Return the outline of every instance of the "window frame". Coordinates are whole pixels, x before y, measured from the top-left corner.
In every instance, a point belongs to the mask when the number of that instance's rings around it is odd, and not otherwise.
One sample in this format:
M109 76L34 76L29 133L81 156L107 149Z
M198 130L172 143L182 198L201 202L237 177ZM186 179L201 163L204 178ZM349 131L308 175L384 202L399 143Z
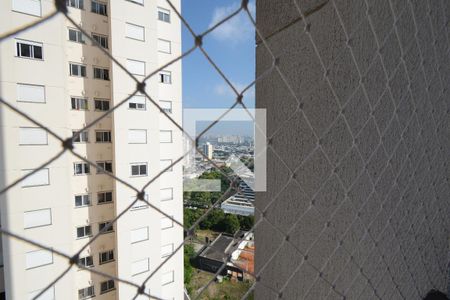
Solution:
M158 21L160 21L166 23L171 23L171 11L168 9L160 7L157 7L158 19L157 17ZM163 18L161 18L160 17L160 13L162 14ZM168 16L168 18L164 18L166 16Z
M88 238L93 236L92 227L92 225L88 224L90 225L86 225L78 226L76 228L76 239L83 239ZM84 235L80 236L78 234L78 229L80 229L82 228L84 232ZM89 228L89 234L87 234L87 228Z
M103 161L96 161L96 166L97 164L96 171L97 169L96 174L105 174L106 172L113 173L113 169L112 160L105 160ZM102 169L97 166L101 166L102 165L103 163L103 165ZM109 171L107 167L109 165L110 165L110 169Z
M108 12L107 3L96 0L91 0L91 7L90 12L93 13L104 16L108 16ZM100 11L100 7L104 6L104 13L100 13L103 11L101 9ZM94 8L95 6L95 10Z
M108 68L97 66L93 66L93 79L103 80L106 81L110 81L110 73ZM99 72L100 77L96 77L96 71L100 71Z
M89 193L85 193L83 194L75 194L74 197L74 206L75 208L79 208L83 207L92 206L92 201L91 194ZM77 201L76 199L77 197L81 197L81 205L77 205ZM88 202L87 205L85 201L87 195Z
M88 78L87 73L87 66L84 64L72 62L69 62L69 72L70 76L74 77L83 78ZM76 66L78 71L80 75L76 74L76 76L73 72L72 66ZM83 74L82 69L83 71L84 69L84 77Z
M82 131L77 130L73 130L72 133L72 142L78 144L84 144L89 143L89 131L87 130L80 130ZM78 135L76 134L79 133Z
M146 41L146 33L145 26L143 26L133 23L129 22L125 22L125 26L127 26L127 24L135 27L139 27L143 29L143 38L141 39L128 36L126 30L125 31L125 37L134 40L144 42Z
M113 192L111 191L99 191L101 192L97 192L97 205L100 205L112 203L114 202L113 196ZM111 200L107 201L107 194L111 194ZM103 195L104 200L100 201L99 198L100 198L99 195Z
M89 109L89 101L87 97L70 96L71 106L71 110L76 111L88 111ZM81 108L80 103L80 101L85 101L86 107L85 109ZM74 106L74 102L75 104L75 109ZM78 105L78 109L77 107Z
M160 79L159 83L170 85L173 83L172 80L172 72L167 70L160 70L158 73L159 77L160 75ZM168 78L169 80L167 81L164 79Z
M100 282L100 294L105 294L116 289L114 280L112 279L111 279L104 281ZM103 290L103 284L106 284L108 288ZM112 282L112 286L111 284Z
M109 263L115 261L115 258L114 249L110 249L112 250L108 250L101 252L99 252L99 265L101 265ZM103 261L102 259L102 255L105 254L106 254L108 259ZM112 255L112 259L111 257Z
M84 266L82 267L88 268L92 268L96 265L94 265L94 260L92 255L86 255L88 256L84 256L79 258L79 262L78 263L82 265ZM89 264L88 266L87 261L88 263L87 259L90 258L91 262L90 266ZM82 260L84 260L84 263L82 263Z
M160 145L161 143L166 144L174 143L173 142L173 134L172 130L160 130L160 135L162 131L163 132L170 132L170 141L168 142L161 142L161 138L160 141Z
M147 105L147 99L145 95L135 95L131 97L130 97L128 101L128 109L131 110L146 111ZM136 97L136 96L145 98L144 99L144 104L139 103L130 101ZM129 105L133 103L134 104L136 104L136 107L134 108ZM138 108L138 105L143 105L143 108Z
M74 167L74 176L78 176L89 175L91 174L90 165L87 163L83 161L81 162L75 162L73 163ZM82 171L81 173L77 173L76 170L76 166L81 164L82 166ZM87 169L87 173L86 171Z
M166 103L170 104L170 109L166 108L163 108L160 104L160 107L162 110L168 114L172 114L173 112L173 102L169 100L159 100L160 103Z
M103 228L104 228L110 224L112 225L105 231L100 234L106 234L114 232L114 223L113 223L110 221L103 221L98 223L98 232L100 233Z
M148 162L133 162L135 163L130 163L130 177L147 177L148 175ZM138 166L139 174L137 175L133 175L133 166ZM141 167L144 166L145 166L146 170L145 174L141 174Z
M112 143L112 135L111 130L96 130L95 132L96 140L95 138L96 143L106 144L111 143ZM100 140L98 139L100 133L102 138ZM105 140L105 136L107 137Z
M95 98L94 99L94 111L109 111L110 107L111 107L110 104L111 101L109 99ZM97 107L97 103L101 103L103 104L99 106L103 107L104 105L104 103L108 103L108 108L106 109L98 109Z
M158 52L161 53L168 54L172 54L172 44L171 40L169 40L158 38L158 41L157 42L161 41L164 42L168 42L169 46L169 50L168 52L164 51L162 51L159 49L159 45L158 48Z
M93 285L89 286L84 288L78 289L78 299L80 300L89 299L95 297L95 286ZM85 291L92 291L92 294L85 294ZM80 291L84 291L82 293L86 295L81 296L80 293Z
M16 102L23 103L30 103L41 104L45 104L47 103L46 94L46 89L45 85L33 84L25 83L21 82L17 82L16 85ZM36 101L24 100L20 100L18 99L19 93L18 94L19 86L25 87L27 86L31 86L43 88L43 91L44 97L43 101Z
M103 49L109 49L109 38L107 35L96 33L93 32L91 35L92 39L96 41ZM102 38L105 42L105 45L102 44ZM97 46L97 44L93 42L93 45L96 46Z
M18 39L16 37L15 41L15 45L16 57L21 58L36 60L42 61L44 60L44 56L43 43L39 42L31 41L30 40ZM30 52L30 56L26 56L22 55L22 49L19 45L26 45L30 47L29 54ZM37 58L34 56L35 52L35 47L40 47L41 49L41 57Z
M160 188L160 202L170 201L174 200L174 191L173 187L168 187L166 188ZM161 191L163 190L170 190L171 192L171 198L166 199L162 200L161 197Z
M70 41L76 43L82 44L86 44L85 36L80 30L70 27L68 27L68 41ZM75 32L76 36L76 40L72 40L70 37L70 33L71 31Z
M173 160L171 159L160 159L160 166L162 162L170 161L168 162L170 162L169 165L169 167L172 163L173 165ZM165 173L167 172L171 172L173 171L173 167L175 166L171 166L170 168L164 171ZM161 168L160 171L161 172L168 167L163 167L165 168Z
M83 10L85 9L84 4L84 0L66 0L66 6L69 7L75 8L78 9ZM74 3L78 3L78 5L71 5L71 1L74 1ZM81 2L81 7L80 5Z

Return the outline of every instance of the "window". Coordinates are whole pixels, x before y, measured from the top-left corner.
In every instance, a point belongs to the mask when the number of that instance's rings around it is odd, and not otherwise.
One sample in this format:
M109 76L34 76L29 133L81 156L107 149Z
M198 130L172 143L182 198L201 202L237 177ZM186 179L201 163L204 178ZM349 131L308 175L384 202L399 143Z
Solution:
M128 1L133 2L139 4L144 5L144 0L130 0Z
M140 61L131 59L127 59L127 63L126 63L128 71L132 74L136 75L145 76L145 66L146 66L144 61Z
M82 32L78 30L69 28L68 30L69 34L69 40L74 42L83 43L83 44L85 43L84 36Z
M102 222L98 224L99 226L99 231L100 233L103 229L105 231L101 232L105 234L108 233L113 232L114 228L113 229L113 224L109 222Z
M94 77L95 79L110 80L109 77L109 70L104 68L94 67L93 69L94 73Z
M13 0L12 3L12 10L14 11L23 13L35 16L41 16L41 1L39 0Z
M170 159L164 159L160 160L160 170L162 171L169 167L172 163L172 160ZM173 169L171 166L170 168L165 171L165 172L169 172L173 171Z
M96 142L99 143L111 143L111 131L96 131Z
M88 225L79 227L76 228L77 238L81 238L88 237L92 235L92 230L91 225Z
M38 299L41 300L55 300L55 288L56 287L52 286L44 292ZM43 289L39 289L28 293L28 299L31 300L33 299L43 291Z
M79 300L87 299L95 296L94 287L95 286L88 286L90 287L83 288L78 290L78 296Z
M49 208L47 209L43 209L31 211L24 212L24 228L26 229L38 227L47 226L52 224L52 216L51 209Z
M35 251L27 252L25 256L26 258L26 269L30 269L46 265L52 264L53 262L53 254L51 251L45 250L37 250Z
M172 131L170 130L161 130L160 133L160 143L172 143Z
M83 175L90 174L90 166L88 163L82 162L78 162L80 163L74 163L74 175Z
M145 258L138 261L133 262L131 265L131 275L134 276L143 273L147 272L151 269L150 268L149 258Z
M40 186L49 185L49 170L48 168L44 168L37 171L33 174L21 181L21 186L24 187L33 187ZM20 175L24 176L29 173L30 173L36 170L22 170L22 174Z
M97 166L97 174L102 173L104 173L104 171L112 173L113 172L112 167L112 161L98 161L96 162Z
M85 256L87 257L83 257L79 259L79 264L85 267L92 267L94 266L93 257L94 256Z
M69 64L70 68L70 75L73 76L82 77L86 77L86 66L84 65L73 63L71 63Z
M92 36L93 39L103 48L108 49L108 38L107 36L93 33Z
M170 54L171 52L171 42L168 40L160 39L159 38L157 42L158 50L159 52L166 53Z
M165 22L170 23L170 11L166 9L158 7L158 20Z
M75 207L79 207L92 205L91 204L91 199L90 194L82 194L78 195L75 195L74 197L75 203Z
M108 111L110 107L110 102L109 100L95 99L94 98L95 110L98 111Z
M139 228L132 230L131 231L130 238L131 236L131 243L137 243L143 241L148 240L149 236L148 229L148 227L142 227L144 228Z
M131 210L135 210L147 208L149 207L147 203L148 201L148 194L145 194L144 199L146 200L139 200L139 199L136 201L136 197L134 196L131 197L131 202L137 201L132 205Z
M147 163L132 163L131 166L131 176L147 176Z
M174 248L174 244L172 242L171 244L163 245L161 248L161 258L167 257L171 255L173 252Z
M17 91L17 101L20 102L45 103L46 102L45 97L45 87L41 85L23 84L18 83L16 87Z
M160 100L159 103L160 106L163 111L170 114L171 112L172 114L172 102L170 101Z
M162 219L161 217L161 228L162 230L172 228L174 223L172 219L167 217L163 217ZM173 216L172 217L173 219Z
M110 191L106 192L98 192L97 195L97 204L112 203L113 201L113 193Z
M108 281L101 282L100 285L100 293L103 294L115 289L114 280L106 280Z
M162 70L164 71L160 71L159 75L160 77L160 82L166 84L170 84L172 83L171 78L171 73L170 71L166 71Z
M173 188L162 188L164 189L160 189L160 201L164 201L173 200Z
M44 44L35 42L20 40L16 40L16 55L19 57L23 57L37 59L43 59L42 49Z
M19 128L19 145L47 145L48 143L48 135L46 131L44 129L40 128L26 127L21 127L23 128Z
M107 14L107 7L105 3L97 2L99 1L92 0L91 3L91 12L102 15L106 16Z
M99 264L104 264L109 262L114 261L114 252L113 250L109 250L104 252L99 253Z
M72 97L71 98L71 108L74 110L88 110L88 101L86 98Z
M73 137L72 139L74 143L85 143L89 142L89 133L86 129L86 131L73 131Z
M162 273L161 279L161 283L162 285L166 285L171 283L174 282L174 271L170 271L163 274Z
M68 0L66 1L67 5L68 6L80 9L84 9L84 0Z
M131 144L146 144L147 142L147 130L143 129L132 129L128 130L128 143Z
M144 110L146 109L146 100L145 96L141 95L133 95L129 100L129 109Z
M129 38L141 41L145 41L145 28L142 26L137 25L135 24L128 23L124 24L126 25L125 31L126 33L126 37Z

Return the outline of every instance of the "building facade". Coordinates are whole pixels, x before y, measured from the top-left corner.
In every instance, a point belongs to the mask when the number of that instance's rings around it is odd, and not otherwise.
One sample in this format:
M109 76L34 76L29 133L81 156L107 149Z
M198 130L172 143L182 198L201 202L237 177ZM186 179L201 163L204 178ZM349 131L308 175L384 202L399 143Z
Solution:
M182 136L164 115L141 93L134 94L137 83L60 13L50 20L0 43L0 89L2 99L39 121L61 137L70 137L117 105L122 105L74 138L75 152L138 189L143 186L182 155ZM70 153L66 153L0 196L1 227L70 255L89 244L80 255L80 264L140 285L156 270L146 284L146 291L155 296L166 299L183 299L183 250L179 251L158 269L160 265L183 240L183 229L140 200L106 232L92 242L92 238L136 199L136 192ZM159 67L181 54L181 23L166 1L132 0L97 1L93 0L67 0L69 16L121 64L140 81ZM38 167L62 150L61 143L45 131L0 104L0 189ZM50 252L3 235L2 246L1 289L7 299L31 299L68 267L67 260ZM40 299L130 299L137 293L136 288L73 266L70 271L45 293ZM176 62L147 80L145 90L174 120L181 123L181 62ZM182 168L177 164L165 172L145 190L148 201L177 220L182 220ZM0 2L0 32L5 32L40 19L55 10L53 0L12 0ZM181 1L172 1L179 10Z

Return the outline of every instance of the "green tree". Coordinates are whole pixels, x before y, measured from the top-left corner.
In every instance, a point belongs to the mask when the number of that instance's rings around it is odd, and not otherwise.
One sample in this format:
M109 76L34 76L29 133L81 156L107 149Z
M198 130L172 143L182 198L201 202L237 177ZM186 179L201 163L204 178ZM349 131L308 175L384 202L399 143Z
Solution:
M195 256L195 251L192 245L187 244L185 245L184 246L184 282L187 286L189 284L193 276L194 272L194 270L189 260Z
M226 214L224 218L218 222L217 226L220 230L218 231L223 231L228 233L230 234L234 234L240 227L239 221L236 215L232 214Z
M254 216L238 216L239 223L242 230L247 230L247 231L251 229L254 224Z

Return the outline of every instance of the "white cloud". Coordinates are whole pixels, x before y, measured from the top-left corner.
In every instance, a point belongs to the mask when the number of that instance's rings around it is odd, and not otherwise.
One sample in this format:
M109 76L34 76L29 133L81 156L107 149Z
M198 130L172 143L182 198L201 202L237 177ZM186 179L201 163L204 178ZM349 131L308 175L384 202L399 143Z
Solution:
M220 41L224 41L229 42L233 44L247 40L253 40L255 32L253 25L250 20L246 12L242 10L239 14L231 18L211 32L211 36L215 38ZM237 10L240 6L240 0L239 2L235 2L228 6L220 7L215 8L212 17L209 27L210 28ZM255 15L255 7L254 3L249 3L248 7L250 11L253 16Z

